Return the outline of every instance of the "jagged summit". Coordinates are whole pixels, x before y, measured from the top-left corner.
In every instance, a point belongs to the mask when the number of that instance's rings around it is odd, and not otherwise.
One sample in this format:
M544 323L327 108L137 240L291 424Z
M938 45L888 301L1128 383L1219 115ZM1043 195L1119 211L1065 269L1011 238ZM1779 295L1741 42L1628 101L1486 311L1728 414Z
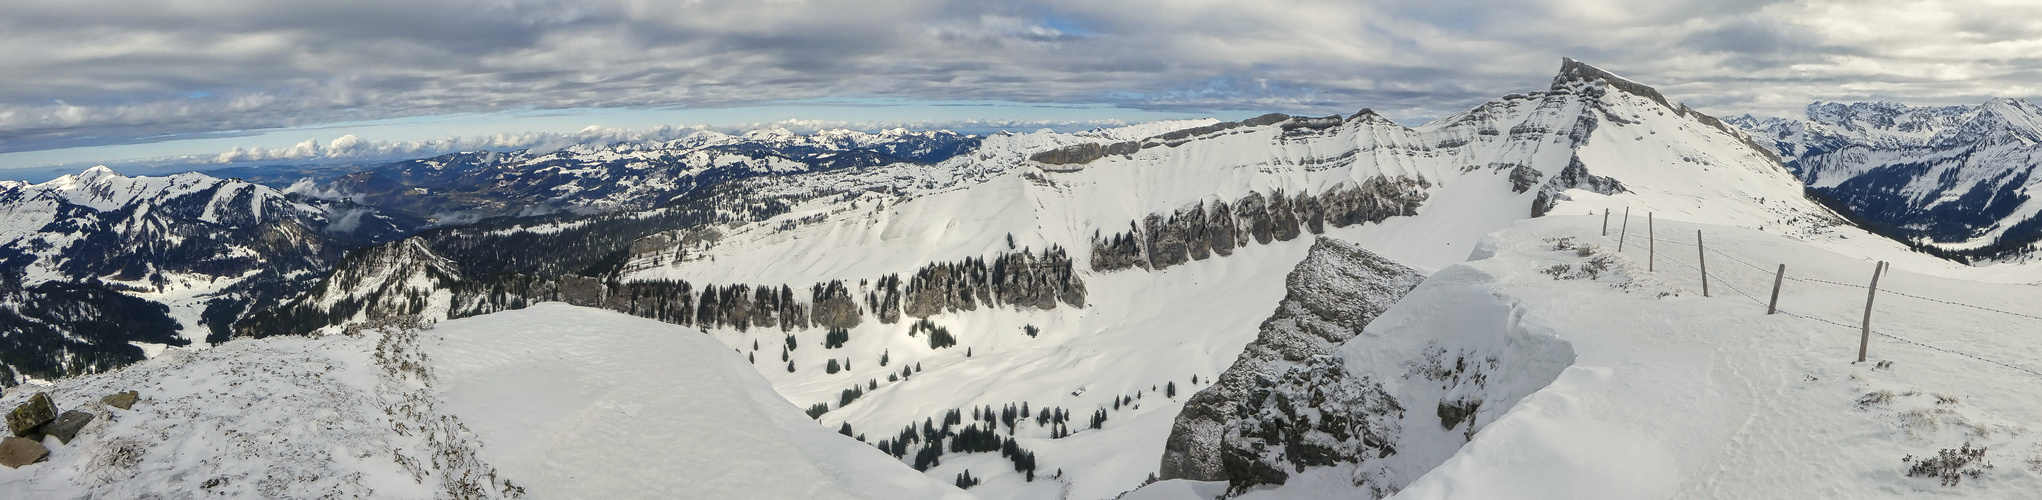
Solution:
M1609 86L1650 99L1672 110L1684 112L1690 111L1685 106L1666 97L1654 88L1623 77L1608 71L1571 58L1563 58L1562 65L1550 88L1554 91L1562 91L1577 90L1582 87L1600 81Z

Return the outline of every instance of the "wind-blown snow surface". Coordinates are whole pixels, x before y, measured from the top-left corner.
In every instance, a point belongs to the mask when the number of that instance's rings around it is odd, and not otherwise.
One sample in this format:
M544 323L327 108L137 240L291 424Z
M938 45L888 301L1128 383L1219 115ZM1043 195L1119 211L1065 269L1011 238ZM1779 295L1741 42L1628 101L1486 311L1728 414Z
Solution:
M483 443L479 456L536 498L869 498L970 498L965 492L922 475L875 449L817 425L776 392L737 354L695 330L603 310L548 303L525 309L444 322L421 343L438 376L433 384L447 411L460 417Z
M236 340L210 349L177 349L119 370L14 388L0 402L9 409L39 390L52 393L60 407L99 414L72 442L44 439L50 460L0 472L0 495L9 498L255 498L501 498L970 498L952 485L930 479L868 446L820 427L772 389L733 352L691 329L600 310L550 303L527 309L452 321L427 330L363 330L361 336L281 337ZM104 407L97 398L131 388L143 396L130 411Z
M1873 319L1870 362L1854 363L1867 290L1852 285L1870 279L1874 263L1819 250L1806 242L1740 229L1661 220L1658 243L1635 237L1618 255L1613 238L1599 237L1599 217L1551 217L1523 222L1484 241L1476 260L1437 273L1339 350L1352 372L1397 371L1402 347L1424 339L1451 350L1467 337L1469 317L1489 315L1569 345L1576 357L1554 380L1487 421L1452 457L1402 488L1394 498L2025 498L2042 489L2042 445L2031 427L2042 420L2042 395L2031 389L2042 380L2042 316L2032 313L2042 289L1956 280L1895 270L1882 277ZM1322 498L1354 495L1355 470L1311 468L1281 487L1256 489L1241 498ZM1947 487L1937 478L1907 476L1911 463L1966 444L1985 448L1990 467ZM1129 498L1192 498L1180 492L1210 490L1174 480L1149 487ZM1773 268L1783 262L1788 272L1777 315L1764 314ZM1702 297L1695 229L1707 237L1711 297Z

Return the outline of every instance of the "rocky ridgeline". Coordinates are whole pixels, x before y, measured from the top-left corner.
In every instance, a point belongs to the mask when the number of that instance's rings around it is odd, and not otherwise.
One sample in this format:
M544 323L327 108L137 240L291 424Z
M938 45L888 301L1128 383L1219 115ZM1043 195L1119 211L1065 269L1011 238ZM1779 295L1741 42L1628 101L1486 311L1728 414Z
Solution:
M1303 261L1286 278L1287 295L1234 364L1211 385L1192 396L1178 416L1166 445L1160 472L1162 479L1228 480L1237 488L1261 484L1282 484L1287 477L1285 469L1357 461L1365 454L1395 454L1385 438L1402 415L1403 407L1383 390L1381 381L1346 376L1340 361L1326 356L1423 281L1423 274L1352 244L1319 237Z
M1190 261L1230 255L1236 247L1292 240L1305 232L1323 234L1327 225L1338 227L1379 222L1390 217L1414 215L1425 199L1430 183L1419 178L1374 177L1355 185L1343 183L1320 194L1300 193L1291 196L1279 190L1267 195L1254 192L1231 203L1223 201L1202 202L1165 214L1154 214L1130 223L1128 231L1109 235L1094 234L1091 265L1094 271L1113 271L1137 267L1158 270Z
M60 444L69 444L84 428L98 417L97 413L75 409L61 412L47 393L39 392L6 414L6 422L12 437L0 438L0 465L17 468L42 461L49 456L50 450L44 443L45 437L56 438ZM127 391L108 395L100 400L101 412L107 408L130 409L138 399L137 391Z
M1297 117L1279 113L1273 113L1235 122L1225 122L1174 131L1138 140L1106 144L1082 143L1035 153L1028 160L1050 167L1049 170L1069 170L1106 157L1131 155L1141 150L1159 147L1175 147L1199 138L1227 133L1235 129L1279 125L1287 136L1310 134L1341 125L1345 121L1338 115L1323 117ZM1372 116L1372 111L1364 109L1353 118Z

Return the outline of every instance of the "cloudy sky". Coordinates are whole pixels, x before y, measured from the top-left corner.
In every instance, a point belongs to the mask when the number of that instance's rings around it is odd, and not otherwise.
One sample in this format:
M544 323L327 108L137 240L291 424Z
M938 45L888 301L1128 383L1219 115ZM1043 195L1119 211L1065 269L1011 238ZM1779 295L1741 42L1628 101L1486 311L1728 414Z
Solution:
M699 127L879 128L894 125L988 129L1068 128L1191 116L1241 117L1268 112L1347 114L1366 106L1412 125L1505 93L1543 88L1566 55L1648 83L1709 113L1793 115L1811 100L1896 100L1913 104L1972 104L1992 96L2031 97L2042 75L2042 1L1519 0L1257 1L1068 0L956 1L363 0L340 2L253 0L9 0L0 19L0 170L169 156L217 161L294 157L292 151L384 151L528 144L544 138L656 136Z

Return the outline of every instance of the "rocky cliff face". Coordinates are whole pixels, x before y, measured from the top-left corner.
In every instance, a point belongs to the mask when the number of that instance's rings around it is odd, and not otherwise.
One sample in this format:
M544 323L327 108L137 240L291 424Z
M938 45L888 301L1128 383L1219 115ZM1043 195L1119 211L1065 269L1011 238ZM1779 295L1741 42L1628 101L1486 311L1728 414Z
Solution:
M1331 470L1314 477L1343 479L1371 498L1389 497L1450 457L1476 434L1527 395L1552 382L1574 359L1573 347L1519 309L1516 301L1498 293L1496 277L1466 266L1452 266L1420 281L1414 273L1359 250L1323 240L1289 278L1287 296L1234 366L1189 401L1172 429L1161 466L1162 477L1229 481L1231 495L1262 485L1280 484L1314 469ZM1605 278L1628 280L1620 272Z
M1094 236L1092 243L1092 270L1112 271L1136 267L1159 270L1191 261L1231 255L1236 247L1293 240L1305 233L1322 234L1327 226L1340 227L1383 221L1389 217L1414 214L1426 198L1424 189L1430 185L1422 179L1375 177L1355 185L1341 184L1324 193L1252 193L1231 203L1224 201L1202 202L1164 214L1152 214L1130 226L1130 232Z
M1208 481L1233 480L1246 484L1282 483L1286 463L1329 466L1332 461L1353 460L1360 449L1305 443L1305 434L1277 431L1275 415L1296 416L1296 405L1343 398L1379 415L1402 410L1393 399L1384 397L1378 384L1345 379L1338 363L1321 358L1352 337L1424 279L1416 270L1397 264L1350 243L1320 237L1304 259L1286 278L1286 296L1237 360L1216 382L1191 397L1175 422L1163 456L1160 478ZM1324 420L1320 431L1337 438L1330 442L1383 445L1381 438L1347 432L1352 427L1370 428L1361 421ZM1270 463L1261 459L1271 444L1295 450ZM1311 394L1299 401L1294 395Z

